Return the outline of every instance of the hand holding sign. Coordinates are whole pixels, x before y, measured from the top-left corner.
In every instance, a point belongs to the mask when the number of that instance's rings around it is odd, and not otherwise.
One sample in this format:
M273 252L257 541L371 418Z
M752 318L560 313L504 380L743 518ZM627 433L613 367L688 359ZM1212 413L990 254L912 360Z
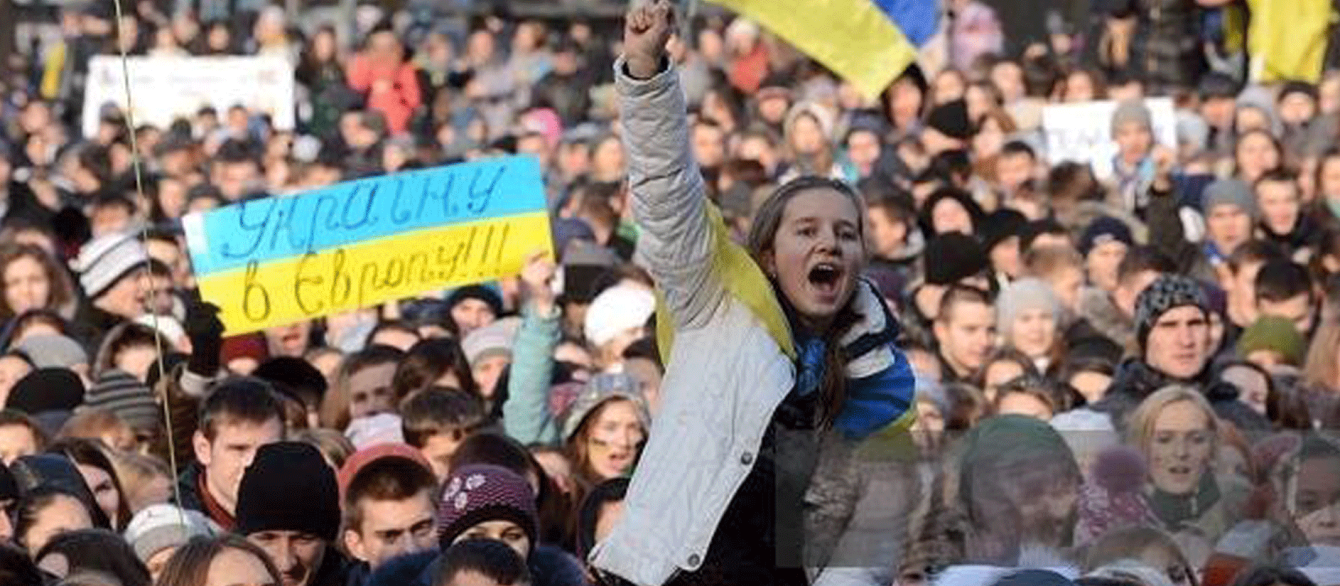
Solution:
M228 334L237 334L373 305L421 293L518 274L530 250L552 251L548 216L538 161L531 157L506 157L350 182L293 196L254 200L186 217L183 222L197 280L205 300L218 304Z

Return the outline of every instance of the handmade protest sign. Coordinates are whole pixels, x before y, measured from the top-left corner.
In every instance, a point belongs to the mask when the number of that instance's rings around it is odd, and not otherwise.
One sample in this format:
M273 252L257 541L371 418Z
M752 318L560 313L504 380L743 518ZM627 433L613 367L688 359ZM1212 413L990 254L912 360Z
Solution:
M512 156L354 181L300 194L252 200L184 217L183 222L195 274L203 298L218 305L228 334L238 334L359 308L423 293L519 273L527 256L539 250L553 252L540 168L536 158Z
M253 113L267 115L274 127L283 130L293 129L295 121L295 84L292 65L286 58L270 56L185 57L129 57L123 70L120 57L101 55L90 58L83 104L82 129L85 136L94 136L99 128L101 108L114 104L124 113L127 108L124 72L129 71L131 85L135 88L133 116L135 123L168 128L175 119L193 117L202 107L211 106L222 116L231 106L242 105Z
M1065 161L1089 163L1096 177L1101 180L1111 177L1113 173L1113 159L1117 153L1117 147L1112 135L1111 118L1117 107L1117 101L1107 100L1069 104L1047 105L1043 110L1042 120L1046 141L1047 159L1053 164ZM1176 149L1177 145L1175 109L1171 97L1145 98L1144 103L1150 112L1155 142Z

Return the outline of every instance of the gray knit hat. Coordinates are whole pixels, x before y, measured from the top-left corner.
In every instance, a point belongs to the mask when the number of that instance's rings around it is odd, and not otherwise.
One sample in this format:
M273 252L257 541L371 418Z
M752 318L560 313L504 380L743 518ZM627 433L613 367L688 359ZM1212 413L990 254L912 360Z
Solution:
M35 367L40 368L52 367L63 368L69 368L81 364L87 364L89 360L86 350L76 341L66 336L53 334L49 335L36 335L27 337L13 347L30 359Z
M636 406L638 417L646 430L650 430L650 417L645 399L636 380L625 374L607 374L594 375L571 405L563 422L563 440L568 440L575 434L585 419L599 406L612 399L626 399Z
M1202 285L1193 279L1182 275L1166 274L1160 276L1137 296L1135 322L1137 329L1137 336L1140 346L1144 348L1150 331L1155 323L1163 314L1172 309L1184 306L1194 306L1208 315L1208 302Z
M141 430L156 429L160 423L160 409L147 385L128 373L117 368L103 372L85 397L84 407L92 409L104 409L114 413L134 429Z
M1020 313L1030 309L1043 309L1051 313L1059 323L1062 316L1062 303L1049 285L1039 279L1033 278L1024 278L1011 283L1001 291L996 303L997 315L997 326L1002 336L1009 339L1013 323Z
M194 537L215 535L221 533L220 529L200 512L183 509L171 504L156 504L147 507L134 515L124 532L124 539L132 547L140 561L145 563L156 554L164 550L184 545Z
M1118 128L1126 124L1138 123L1152 130L1152 114L1142 101L1136 100L1129 100L1119 103L1112 116L1111 123L1111 131L1114 136Z
M1256 198L1252 189L1246 182L1236 179L1220 179L1208 185L1204 190L1202 208L1206 216L1210 215L1215 207L1223 205L1231 205L1239 207L1255 219L1259 216Z
M87 243L82 249L73 266L79 273L80 284L89 299L97 298L131 270L148 265L149 257L143 244L132 234L115 233L101 236Z

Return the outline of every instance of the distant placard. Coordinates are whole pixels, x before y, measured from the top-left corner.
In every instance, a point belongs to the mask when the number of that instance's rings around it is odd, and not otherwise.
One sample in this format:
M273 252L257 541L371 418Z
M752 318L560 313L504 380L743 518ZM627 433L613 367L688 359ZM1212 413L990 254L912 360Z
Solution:
M1098 179L1107 179L1113 175L1113 159L1117 153L1117 147L1112 135L1111 120L1118 103L1108 100L1069 104L1047 105L1043 110L1042 123L1046 138L1048 160L1053 164L1065 161L1088 162ZM1144 103L1151 113L1155 140L1159 143L1175 149L1177 145L1175 110L1171 97L1147 98Z
M125 64L130 73L134 120L137 125L147 124L166 129L175 118L192 116L204 106L212 107L222 116L232 106L243 105L253 112L268 115L277 129L288 130L295 126L294 66L281 56L235 56L231 57L130 57ZM119 56L95 56L90 60L83 107L82 128L85 137L96 134L103 105L112 104L126 111L126 97L123 71Z
M349 182L296 195L258 199L186 216L183 221L195 275L204 299L219 305L228 334L237 334L365 307L426 292L518 274L529 254L542 250L552 253L552 242L543 184L537 159L516 155Z

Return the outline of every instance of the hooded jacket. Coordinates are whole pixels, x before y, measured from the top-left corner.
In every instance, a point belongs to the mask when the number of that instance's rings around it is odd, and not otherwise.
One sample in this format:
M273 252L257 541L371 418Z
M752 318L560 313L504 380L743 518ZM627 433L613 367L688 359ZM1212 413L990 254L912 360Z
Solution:
M744 250L729 239L719 213L707 202L702 177L690 154L684 99L675 70L667 67L649 80L634 80L616 63L616 82L622 98L622 118L633 207L640 229L638 257L656 279L663 304L657 323L667 370L662 387L662 404L628 492L623 519L590 554L593 566L644 586L663 584L678 571L700 569L720 521L754 466L775 411L797 384L797 350L782 305L763 273ZM913 417L911 371L904 356L889 343L867 337L891 328L886 314L865 313L862 327L848 331L840 340L851 359L846 370L849 381L847 400L834 422L833 441L851 442L858 449L899 443ZM853 506L843 526L849 531L862 523ZM860 297L878 298L869 284L861 282ZM874 563L887 569L895 552Z

